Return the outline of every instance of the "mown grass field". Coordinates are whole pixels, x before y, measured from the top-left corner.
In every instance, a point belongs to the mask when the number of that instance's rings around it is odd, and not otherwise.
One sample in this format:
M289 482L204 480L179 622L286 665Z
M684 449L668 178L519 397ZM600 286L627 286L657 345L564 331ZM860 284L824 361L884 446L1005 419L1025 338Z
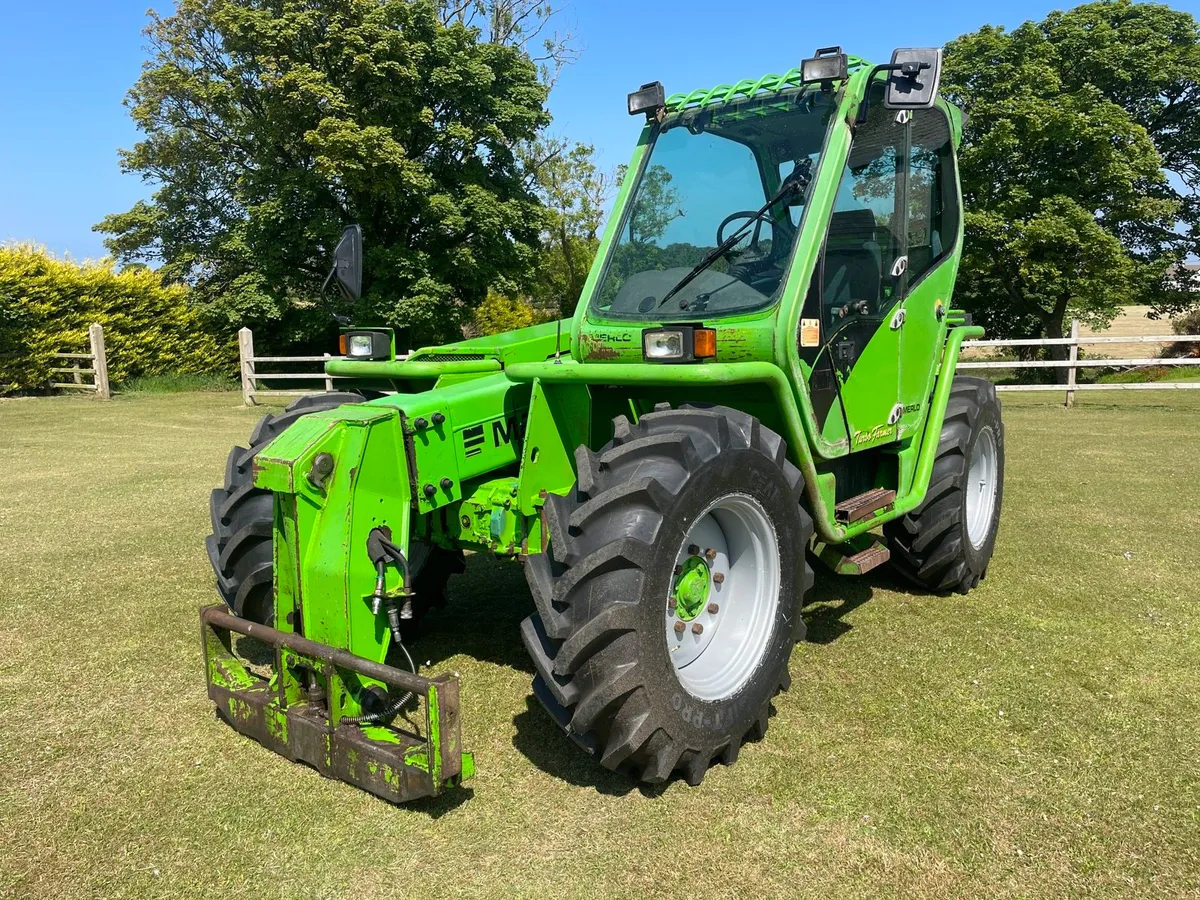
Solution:
M219 723L204 696L196 610L215 598L204 545L208 497L232 442L244 440L259 412L242 409L235 394L135 395L104 403L77 398L0 401L0 444L9 472L0 499L0 897L590 897L1168 897L1200 895L1200 620L1195 573L1200 510L1200 395L1146 391L1079 395L1076 409L1063 410L1059 395L1007 398L1008 474L1001 535L989 577L969 598L923 597L883 575L857 580L820 576L807 615L810 639L793 654L793 691L780 697L766 741L745 747L735 768L715 767L701 787L646 791L586 760L529 700L529 672L516 627L531 605L521 571L477 558L452 588L451 608L431 618L419 657L463 676L466 738L480 765L470 792L398 809L273 755Z

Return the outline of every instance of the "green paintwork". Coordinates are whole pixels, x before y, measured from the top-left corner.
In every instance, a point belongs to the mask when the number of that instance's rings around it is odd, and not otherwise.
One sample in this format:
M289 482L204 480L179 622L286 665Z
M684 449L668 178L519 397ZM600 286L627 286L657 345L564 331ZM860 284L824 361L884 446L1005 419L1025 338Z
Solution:
M705 560L698 556L689 556L682 566L680 574L676 576L672 596L676 602L675 613L682 621L690 621L700 614L707 604L710 590L710 574L709 567Z
M898 299L902 326L882 326L868 339L824 420L816 414L808 385L814 373L798 347L800 320L825 240L871 65L851 56L849 77L831 95L836 104L781 287L772 306L726 317L698 312L695 322L717 330L716 358L693 364L653 364L642 361L641 333L662 323L602 313L593 301L660 125L649 121L638 140L573 319L419 350L387 361L330 360L325 370L355 386L389 392L376 399L302 417L258 454L254 482L275 495L276 622L280 628L381 663L391 640L385 617L370 612L376 574L364 550L370 530L387 524L397 545L410 549L414 540L520 558L547 549L542 510L547 496L574 490L577 447L597 452L612 436L614 415L636 419L661 403L710 402L742 409L782 436L807 485L804 503L814 519L818 551L846 575L855 567L846 558L871 544L870 532L919 506L928 488L960 344L983 333L950 308L961 249L961 224L951 252ZM807 90L794 70L668 98L668 117L716 110L724 117L768 115ZM835 465L844 456L871 450L859 458L877 468L876 485L896 490L896 503L851 527L836 522L833 506L841 499ZM688 559L674 585L676 614L693 619L707 602L709 573L702 560ZM368 679L322 670L332 721L358 714ZM442 777L437 689L432 689L429 746L407 750L404 763ZM272 689L280 692L280 710L302 702L296 660L283 655ZM210 647L209 681L232 690L248 690L247 675ZM320 488L308 481L312 460L320 452L334 456L334 471ZM387 569L386 591L394 595L406 588L396 567ZM942 103L956 144L961 138L962 116ZM473 758L456 746L447 751L461 756L460 780L474 772ZM269 722L279 740L287 743L287 718L280 711ZM362 731L382 744L395 739L368 726ZM779 175L764 172L764 187L777 187ZM904 409L898 421L887 423L898 404Z
M666 107L669 112L676 112L688 108L728 104L735 100L750 98L763 94L777 93L790 87L798 87L802 85L800 68L793 68L781 75L767 74L755 80L743 80L731 85L724 84L708 89L699 89L686 94L673 94L666 99ZM852 74L870 65L858 56L848 56L848 73Z

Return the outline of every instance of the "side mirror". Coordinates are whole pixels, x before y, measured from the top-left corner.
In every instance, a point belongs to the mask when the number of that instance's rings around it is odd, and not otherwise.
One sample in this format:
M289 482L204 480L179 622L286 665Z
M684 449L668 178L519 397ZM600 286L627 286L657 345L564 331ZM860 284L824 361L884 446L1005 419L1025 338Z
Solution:
M884 102L885 108L899 110L931 109L935 106L942 64L942 50L938 48L920 49L898 49L893 52Z
M346 228L334 252L333 268L326 283L331 279L336 279L336 286L339 292L347 302L353 302L361 297L362 276L362 231L360 225L354 224Z

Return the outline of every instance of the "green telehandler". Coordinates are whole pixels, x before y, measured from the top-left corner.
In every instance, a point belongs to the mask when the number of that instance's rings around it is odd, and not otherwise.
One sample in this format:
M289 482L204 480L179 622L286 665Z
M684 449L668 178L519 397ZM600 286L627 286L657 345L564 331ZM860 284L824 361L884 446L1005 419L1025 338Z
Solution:
M996 540L1005 464L1000 406L990 383L954 374L961 341L984 333L950 304L962 247L962 212L956 165L963 115L937 95L940 50L899 50L882 66L827 48L787 73L669 97L656 81L628 95L628 111L646 121L573 319L396 355L394 334L387 328L344 327L341 354L325 365L341 392L306 397L260 422L246 446L231 450L222 487L212 492L209 552L223 603L201 611L209 693L223 720L271 749L395 802L437 794L472 776L475 760L462 746L457 676L419 674L406 647L426 611L441 604L467 549L524 563L534 607L520 630L533 664L533 693L566 734L601 765L650 783L680 776L697 785L714 762L734 763L744 742L766 732L772 696L790 686L789 658L806 631L801 612L817 559L838 574L860 574L887 563L916 585L935 593L967 592L984 577ZM363 234L351 225L335 252L331 279L347 300L361 294ZM246 637L265 645L271 665L251 664Z

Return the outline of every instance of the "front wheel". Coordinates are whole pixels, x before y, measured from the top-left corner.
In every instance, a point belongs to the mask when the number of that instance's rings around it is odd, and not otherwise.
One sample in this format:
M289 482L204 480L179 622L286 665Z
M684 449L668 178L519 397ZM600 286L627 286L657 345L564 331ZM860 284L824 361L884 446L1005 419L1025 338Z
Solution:
M885 526L892 562L899 572L923 588L940 593L967 593L985 577L998 534L1004 475L1004 432L999 401L993 383L982 379L956 376L952 385L929 487L921 507Z
M698 784L715 758L732 764L746 736L761 736L767 726L770 699L789 684L788 663L794 643L805 635L800 610L813 575L804 558L813 523L801 506L802 478L786 457L784 441L752 417L728 408L657 409L632 425L622 416L615 421L615 438L597 454L582 446L576 453L578 484L570 497L550 496L544 511L550 534L549 552L528 558L527 572L538 614L522 623L522 636L535 664L534 694L569 735L609 769L623 769L646 782L663 782L679 769L691 784Z

